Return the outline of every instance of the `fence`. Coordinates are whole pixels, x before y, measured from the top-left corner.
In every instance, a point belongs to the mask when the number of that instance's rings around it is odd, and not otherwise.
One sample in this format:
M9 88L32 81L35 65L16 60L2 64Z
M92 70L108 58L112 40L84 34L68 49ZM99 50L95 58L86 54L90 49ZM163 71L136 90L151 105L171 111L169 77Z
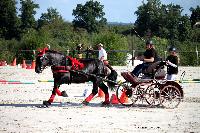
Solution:
M142 55L144 51L134 50L107 50L108 55L108 59L111 65L121 66L126 65L133 65L134 60L131 60L135 57ZM6 60L8 62L6 63L12 62L12 61L15 55L18 63L21 63L23 59L25 59L27 64L30 64L32 60L35 60L35 56L37 55L37 51L35 50L19 50L16 55L12 54L6 54L3 56L2 57L0 53L0 61ZM200 58L199 51L195 50L197 51L186 51L178 52L178 56L180 60L179 66L199 66L200 60ZM98 51L96 50L84 50L86 51L81 51L83 58L98 58ZM77 55L78 55L76 50L69 50L65 51L59 51L67 55L78 58L77 57ZM166 51L162 51L158 53L159 55L162 59L166 59L168 52ZM6 51L1 52L4 53L2 52L7 53Z
M133 65L133 57L139 56L143 54L144 51L138 50L107 50L108 55L108 59L111 65L117 65L117 66L130 64ZM199 62L200 60L198 51L182 51L178 53L178 54L180 61L180 66L199 66ZM37 56L37 51L35 50L20 50L17 55L18 61L21 62L23 58L24 60L25 58L26 62L30 62L35 59L36 54ZM85 58L98 58L98 50L85 50L84 51L80 51L82 54L84 59ZM65 51L59 51L65 54L73 57L77 57L77 50L69 50ZM161 58L164 59L168 56L168 52L166 51L162 51L158 53Z

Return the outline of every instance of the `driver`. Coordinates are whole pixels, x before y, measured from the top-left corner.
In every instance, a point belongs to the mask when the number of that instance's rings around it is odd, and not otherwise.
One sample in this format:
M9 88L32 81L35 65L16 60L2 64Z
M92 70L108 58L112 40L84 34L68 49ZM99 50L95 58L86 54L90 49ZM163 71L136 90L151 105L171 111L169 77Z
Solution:
M159 60L158 55L154 47L154 45L152 41L150 40L149 39L146 43L146 51L144 52L142 57L140 57L140 61L141 60L144 62L141 64L137 65L131 73L133 76L137 76L137 78L142 71L143 70L147 68L153 63Z

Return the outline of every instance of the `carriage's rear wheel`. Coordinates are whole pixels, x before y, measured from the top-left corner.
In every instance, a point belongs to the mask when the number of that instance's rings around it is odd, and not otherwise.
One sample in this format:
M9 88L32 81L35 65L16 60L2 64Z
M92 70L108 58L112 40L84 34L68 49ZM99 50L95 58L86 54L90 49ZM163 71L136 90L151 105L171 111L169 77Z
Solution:
M136 92L135 88L132 88L130 83L129 82L125 82L121 84L120 84L117 89L116 93L118 101L123 105L127 106L131 106L134 105L138 98L136 94Z
M172 109L177 107L180 103L182 98L181 97L181 93L177 87L170 85L168 85L164 87L160 90L160 97L159 97L161 105L165 107L166 108Z

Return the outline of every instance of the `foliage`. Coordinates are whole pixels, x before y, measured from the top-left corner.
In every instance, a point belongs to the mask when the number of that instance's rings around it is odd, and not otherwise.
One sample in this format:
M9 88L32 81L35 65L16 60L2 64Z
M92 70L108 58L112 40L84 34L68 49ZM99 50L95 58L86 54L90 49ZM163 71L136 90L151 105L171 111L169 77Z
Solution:
M190 9L192 13L191 16L185 15L181 15L183 8L178 5L171 4L167 5L162 4L159 0L147 0L147 2L142 4L135 13L138 17L135 24L129 24L125 25L121 23L117 24L111 23L107 24L104 17L105 13L103 11L104 6L99 2L91 0L86 2L85 5L79 4L77 6L73 11L75 18L72 23L64 21L57 9L52 8L48 8L47 12L43 13L39 19L35 21L34 14L36 13L35 9L39 7L37 3L36 5L32 0L21 0L21 14L18 18L16 14L15 0L0 0L0 48L1 52L0 55L0 59L6 60L10 63L16 56L18 63L21 63L22 59L30 60L34 60L34 50L45 47L48 43L53 50L57 50L75 56L76 54L76 47L79 43L83 44L83 50L87 50L89 47L93 47L93 58L97 58L98 51L95 45L101 42L108 53L108 59L111 65L125 65L128 52L134 56L140 55L144 52L145 40L149 39L153 40L156 49L161 57L165 59L168 53L167 50L170 45L174 45L178 50L181 65L197 65L200 60L196 51L200 51L200 32L198 25L192 26L199 21L199 6ZM85 52L82 56L85 57Z
M21 30L25 32L26 31L30 28L36 28L36 22L34 16L36 13L35 9L40 7L39 6L39 5L34 3L32 0L20 0L21 6L20 10L21 12L21 16L20 14L21 20Z
M51 7L52 8L48 8L47 11L47 13L42 13L40 19L38 19L38 26L36 27L40 28L45 25L50 24L56 21L63 21L62 17L59 13L58 11L57 13L57 9L55 9Z
M195 23L200 21L200 6L199 5L195 8L190 8L190 10L192 13L190 19L192 28L195 24L197 24Z
M14 39L10 40L0 39L0 52L1 50L0 55L0 60L5 60L8 62L6 63L11 63L11 62L16 56L18 52L18 48L19 50L18 46L19 42L18 41Z
M104 27L106 23L106 18L102 17L106 14L103 11L103 5L100 5L100 2L95 1L91 0L85 3L85 5L79 4L77 5L76 9L73 10L73 16L75 16L75 19L73 20L73 24L75 28L82 28L86 29L89 33L95 32L99 32L100 28Z
M127 50L128 48L128 43L126 38L118 34L110 32L104 32L106 33L96 34L94 37L94 44L98 44L100 43L104 44L104 48L107 50L111 50L112 51L113 49L113 52L112 53L108 53L108 59L110 63L110 64L117 65L115 64L120 65L124 65L126 59L127 53L117 52L117 51L115 52L114 50Z
M178 40L183 42L184 41L188 39L189 39L190 30L191 30L189 19L189 17L185 15L186 16L181 16L182 8L180 5L175 5L171 4L167 5L161 4L160 0L147 0L147 4L143 3L143 5L139 6L137 11L135 13L138 17L135 23L138 33L142 36L146 36L150 38L153 36L156 36L172 40Z
M0 36L1 38L10 39L17 37L18 37L18 29L19 21L16 14L17 14L15 5L16 3L16 1L14 0L1 0L0 3Z

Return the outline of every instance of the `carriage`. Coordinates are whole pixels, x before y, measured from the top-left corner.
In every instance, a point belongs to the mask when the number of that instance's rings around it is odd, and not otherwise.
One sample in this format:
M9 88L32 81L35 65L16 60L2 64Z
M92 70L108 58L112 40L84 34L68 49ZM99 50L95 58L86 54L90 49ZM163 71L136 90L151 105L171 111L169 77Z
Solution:
M88 104L91 100L98 92L98 87L102 88L105 95L105 101L102 103L108 105L109 103L109 97L108 88L103 81L107 82L108 84L117 86L116 94L119 102L123 105L128 106L134 105L138 100L145 101L151 106L156 105L162 105L166 108L173 108L177 107L183 98L183 90L181 86L177 82L173 81L168 81L164 79L165 75L164 70L164 66L169 64L164 61L160 61L153 64L149 67L142 73L144 74L141 78L133 77L130 72L126 72L120 73L126 81L122 83L120 82L116 82L117 77L117 73L110 65L111 72L109 75L105 70L105 65L102 61L91 59L77 60L71 57L67 56L67 57L63 54L56 51L48 50L48 48L45 48L39 52L36 59L36 63L35 72L40 73L48 66L50 66L52 70L54 81L54 85L52 93L48 101L43 101L44 106L50 106L54 99L56 95L66 97L67 95L65 91L61 92L59 90L60 85L66 83L66 84L77 83L82 83L90 81L94 82L93 83L93 88L92 92L83 102L83 104ZM125 103L121 97L123 96L126 100L127 99Z
M155 63L154 63L149 67L145 70L143 71L143 75L139 78L134 76L129 72L122 72L121 74L125 81L119 85L116 91L116 95L118 99L118 100L122 105L129 106L137 105L147 103L147 105L152 106L156 106L161 105L166 108L176 108L180 103L184 96L183 89L181 85L175 81L169 81L165 79L165 73L164 66L169 65L176 67L175 65L165 61L159 61ZM181 79L183 79L185 72L183 72L181 76ZM125 97L126 99L125 101L124 99ZM123 99L122 98L123 95Z

